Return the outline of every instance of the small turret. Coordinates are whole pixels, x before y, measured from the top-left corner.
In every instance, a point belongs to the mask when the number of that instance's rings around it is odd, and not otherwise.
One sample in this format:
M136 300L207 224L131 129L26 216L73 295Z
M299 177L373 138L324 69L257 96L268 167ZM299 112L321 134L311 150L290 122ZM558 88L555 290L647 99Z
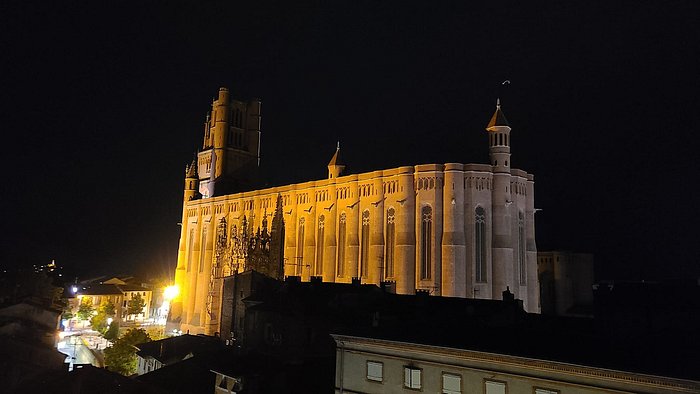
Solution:
M511 129L506 118L501 109L500 99L497 99L496 110L486 128L489 136L489 148L491 163L494 168L494 172L506 173L510 173L510 155L509 134Z
M186 202L195 199L197 196L198 191L199 181L197 173L197 160L195 156L190 165L186 166L185 173L184 200Z
M329 179L336 178L340 176L342 172L345 168L345 166L342 161L340 155L340 146L338 141L336 151L329 163L327 167L328 167L328 174Z

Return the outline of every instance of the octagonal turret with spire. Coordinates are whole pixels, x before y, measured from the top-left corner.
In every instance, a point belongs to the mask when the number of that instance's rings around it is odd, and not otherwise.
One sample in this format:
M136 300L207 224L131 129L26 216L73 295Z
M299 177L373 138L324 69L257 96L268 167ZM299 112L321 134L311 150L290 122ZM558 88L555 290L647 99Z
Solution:
M344 169L345 169L345 165L344 165L340 155L340 144L338 141L336 151L332 158L328 164L328 178L330 179L339 177Z
M495 172L506 173L510 173L510 147L509 134L511 129L505 116L501 108L500 99L497 99L496 105L496 109L491 119L486 128L489 138L489 148L491 163Z

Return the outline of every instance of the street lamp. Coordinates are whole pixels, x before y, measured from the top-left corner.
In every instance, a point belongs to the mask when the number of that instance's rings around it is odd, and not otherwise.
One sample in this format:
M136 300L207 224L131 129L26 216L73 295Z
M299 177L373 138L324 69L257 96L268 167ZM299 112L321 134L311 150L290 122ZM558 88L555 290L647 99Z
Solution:
M164 299L169 302L170 301L175 298L179 295L179 286L177 285L170 285L172 286L167 286L164 290Z

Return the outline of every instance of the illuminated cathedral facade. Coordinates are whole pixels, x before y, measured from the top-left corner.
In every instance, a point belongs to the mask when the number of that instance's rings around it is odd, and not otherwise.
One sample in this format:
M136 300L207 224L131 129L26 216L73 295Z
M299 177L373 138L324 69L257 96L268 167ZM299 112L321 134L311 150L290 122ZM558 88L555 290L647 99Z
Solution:
M534 214L534 175L510 167L510 127L498 103L486 130L491 163L486 164L426 164L345 175L339 145L329 163L327 179L256 190L252 187L259 163L261 104L258 100L243 102L230 99L228 89L221 88L205 124L203 145L195 160L186 169L182 226L175 279L181 291L173 303L170 318L183 332L213 334L219 332L223 277L252 269L278 279L297 275L305 282L316 276L325 282L379 284L386 281L399 295L424 291L436 296L500 299L506 289L522 301L526 312L539 312L539 288L537 272Z

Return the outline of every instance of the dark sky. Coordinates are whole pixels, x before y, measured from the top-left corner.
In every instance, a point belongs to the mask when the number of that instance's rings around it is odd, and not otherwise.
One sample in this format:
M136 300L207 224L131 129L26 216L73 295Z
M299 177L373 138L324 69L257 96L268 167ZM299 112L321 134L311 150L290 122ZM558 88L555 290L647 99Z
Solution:
M534 6L531 2L408 2L344 1L286 2L276 6L187 5L183 2L61 2L54 6L30 1L3 1L0 5L0 122L5 168L0 266L41 264L53 259L85 276L102 270L168 272L175 266L181 211L184 167L201 144L203 120L219 87L227 86L237 98L260 97L263 103L262 162L268 184L275 185L323 178L338 139L352 173L419 163L488 162L485 128L499 95L512 130L512 164L536 175L537 247L595 253L599 278L680 278L700 275L698 173L700 73L700 34L697 1L559 2Z

